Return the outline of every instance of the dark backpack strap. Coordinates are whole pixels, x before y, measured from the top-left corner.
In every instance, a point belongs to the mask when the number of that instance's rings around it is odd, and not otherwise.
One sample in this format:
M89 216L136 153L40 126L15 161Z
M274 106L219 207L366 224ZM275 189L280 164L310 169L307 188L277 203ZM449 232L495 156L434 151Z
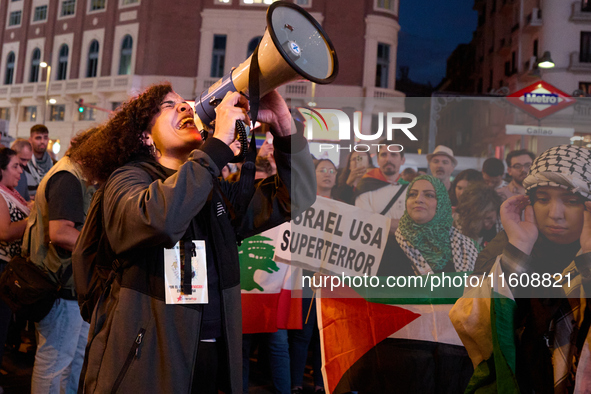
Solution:
M383 215L385 215L390 209L393 205L395 203L406 188L409 185L407 184L402 184L400 188L390 201L382 211L380 214Z

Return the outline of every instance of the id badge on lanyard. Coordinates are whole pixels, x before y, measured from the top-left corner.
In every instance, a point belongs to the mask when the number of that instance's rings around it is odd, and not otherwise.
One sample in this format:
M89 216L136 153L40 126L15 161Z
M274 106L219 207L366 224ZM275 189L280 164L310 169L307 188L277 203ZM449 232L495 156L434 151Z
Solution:
M192 244L186 245L186 242L180 241L171 249L164 249L164 262L165 266L164 275L166 299L166 304L208 304L208 298L206 252L205 241L201 240L193 240ZM183 286L183 282L188 285L188 278L185 278L185 272L190 272L184 268L187 261L191 264L190 278L190 290L187 286Z

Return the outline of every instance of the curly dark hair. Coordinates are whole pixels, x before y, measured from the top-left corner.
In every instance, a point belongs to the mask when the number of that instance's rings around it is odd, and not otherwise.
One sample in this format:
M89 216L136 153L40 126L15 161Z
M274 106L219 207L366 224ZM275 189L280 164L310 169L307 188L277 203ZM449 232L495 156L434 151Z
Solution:
M493 211L499 214L500 207L502 203L502 199L495 190L489 187L483 182L473 182L465 189L460 198L456 211L458 215L458 222L461 228L461 232L465 235L471 238L476 239L480 236L483 226L484 217L488 212Z
M164 97L173 90L169 82L151 86L139 95L122 104L106 123L100 126L92 133L84 137L70 153L70 157L81 165L87 178L92 181L105 182L114 170L134 160L154 157L149 147L144 144L142 138L142 132L150 130L153 117L159 112L161 103Z
M13 157L17 154L16 153L15 151L9 148L5 147L1 148L0 149L0 169L2 170L6 170L11 159ZM2 174L0 170L0 182L2 179Z

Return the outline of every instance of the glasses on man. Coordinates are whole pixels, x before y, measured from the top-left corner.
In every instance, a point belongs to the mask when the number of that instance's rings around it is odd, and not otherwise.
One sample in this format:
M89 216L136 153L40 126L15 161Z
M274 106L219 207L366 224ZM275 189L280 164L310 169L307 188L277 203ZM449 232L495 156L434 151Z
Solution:
M332 169L323 168L322 169L318 169L317 172L325 174L327 173L333 175L331 174L335 174L337 172L336 170L331 168Z
M515 164L510 167L517 171L521 171L522 169L529 170L532 164L531 161L530 163L526 163L522 165L523 164Z

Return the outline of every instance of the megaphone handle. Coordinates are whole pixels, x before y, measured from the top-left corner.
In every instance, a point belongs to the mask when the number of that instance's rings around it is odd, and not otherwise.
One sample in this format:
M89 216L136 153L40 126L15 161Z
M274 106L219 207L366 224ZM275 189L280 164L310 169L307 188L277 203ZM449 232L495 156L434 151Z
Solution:
M237 120L235 127L239 142L240 142L240 153L233 158L230 162L235 163L243 161L245 158L248 150L248 146L247 135L245 125L241 120Z

